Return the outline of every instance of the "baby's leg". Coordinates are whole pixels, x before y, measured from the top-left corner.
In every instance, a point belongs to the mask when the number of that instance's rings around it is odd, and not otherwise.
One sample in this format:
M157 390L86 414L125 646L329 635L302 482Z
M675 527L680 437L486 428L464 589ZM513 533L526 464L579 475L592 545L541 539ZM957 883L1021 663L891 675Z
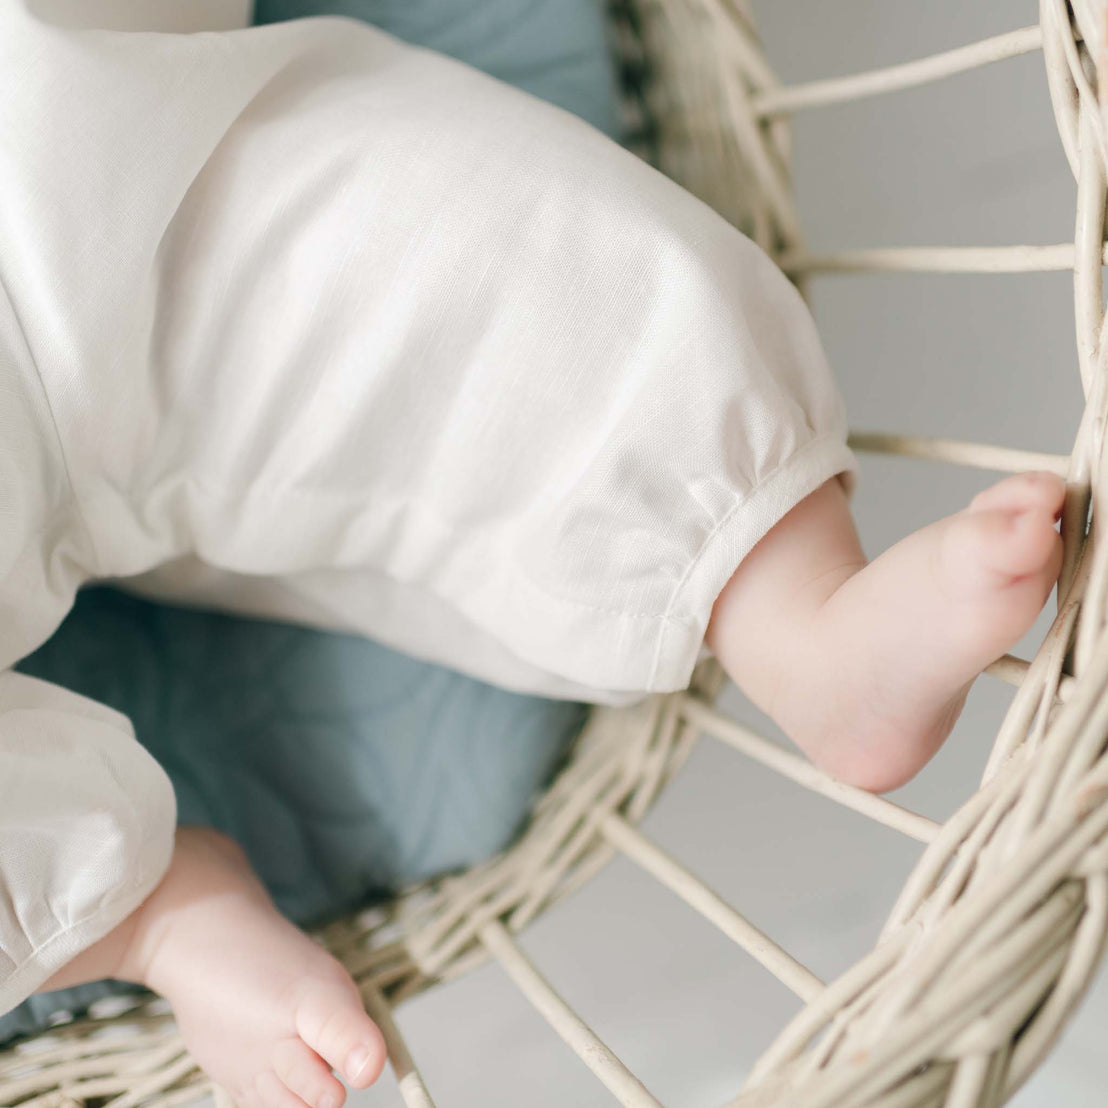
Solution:
M915 532L867 566L839 482L828 482L789 512L745 558L716 601L706 639L731 677L822 768L839 779L879 792L899 786L921 769L949 734L976 674L1012 646L1030 628L1056 581L1061 562L1061 541L1054 527L1062 506L1064 484L1048 473L1031 473L1006 479L976 497L967 510Z
M165 878L143 905L110 934L80 955L44 985L50 990L110 976L147 985L170 1000L185 1042L202 1068L234 1097L239 1108L339 1108L346 1096L342 1084L329 1072L333 1066L356 1088L365 1088L377 1078L386 1059L382 1035L365 1012L355 983L335 959L278 913L236 843L207 828L179 828L173 860Z

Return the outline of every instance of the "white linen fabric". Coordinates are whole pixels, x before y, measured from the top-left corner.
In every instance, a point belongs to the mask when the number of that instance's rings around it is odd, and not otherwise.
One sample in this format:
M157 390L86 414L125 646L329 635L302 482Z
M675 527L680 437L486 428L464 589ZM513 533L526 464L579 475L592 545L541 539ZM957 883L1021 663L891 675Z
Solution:
M702 204L579 120L450 60L406 46L362 24L335 17L193 36L65 29L35 19L18 0L0 1L0 671L49 638L86 580L124 577L146 592L366 634L397 648L518 691L617 704L688 684L715 597L746 552L788 509L832 475L854 473L842 410L808 313L788 282L753 244ZM173 790L119 715L63 690L10 673L0 677L0 1013L9 1009L128 914L161 879L172 851Z

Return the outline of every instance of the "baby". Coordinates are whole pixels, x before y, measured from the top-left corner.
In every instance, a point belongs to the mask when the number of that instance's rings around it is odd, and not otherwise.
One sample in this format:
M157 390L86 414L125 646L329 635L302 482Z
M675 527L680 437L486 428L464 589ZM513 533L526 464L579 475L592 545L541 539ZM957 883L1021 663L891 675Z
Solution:
M1029 629L1059 573L1062 482L1044 473L1007 479L866 565L847 507L855 470L840 403L804 304L768 258L709 209L578 120L465 68L346 20L326 19L218 35L168 36L65 32L36 21L17 0L0 0L0 174L6 203L0 213L0 668L8 668L52 634L84 581L127 577L146 593L357 632L512 689L613 705L684 687L705 643L740 687L826 772L867 789L888 790L912 777L947 737L975 675ZM176 827L172 788L116 712L10 671L0 676L0 1013L34 992L107 977L144 983L169 998L196 1060L246 1108L338 1108L345 1094L332 1069L360 1089L381 1072L384 1046L343 967L278 914L236 846L212 831Z

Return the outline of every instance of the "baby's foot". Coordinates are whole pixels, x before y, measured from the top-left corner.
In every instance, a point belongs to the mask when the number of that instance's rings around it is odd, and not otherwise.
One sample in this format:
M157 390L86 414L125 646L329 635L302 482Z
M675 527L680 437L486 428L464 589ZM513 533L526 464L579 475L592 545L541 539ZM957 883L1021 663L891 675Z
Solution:
M134 937L118 976L146 984L170 1000L184 1041L202 1069L234 1098L239 1108L340 1108L346 1091L330 1071L333 1066L356 1088L365 1088L377 1078L386 1059L382 1035L364 1011L355 982L335 959L278 913L237 845L220 834L202 828L181 828L168 875L141 908Z
M729 610L724 595L717 603L713 647L733 677L819 765L840 779L880 792L904 783L925 764L949 734L976 674L1012 647L1032 625L1058 576L1062 545L1054 526L1062 507L1064 483L1046 472L1008 478L977 496L968 509L914 533L867 566L856 541L843 539L847 505L840 489L828 485L793 510L800 521L782 520L784 538L769 536L770 556L762 551L760 575L766 578L775 541L777 561L794 556L803 567L800 586L781 602L764 656L777 657L773 669L748 657L749 650L728 650L728 639L745 634L743 620L754 602L742 599ZM799 553L801 545L830 551L821 562L816 554ZM752 597L757 583L741 586Z

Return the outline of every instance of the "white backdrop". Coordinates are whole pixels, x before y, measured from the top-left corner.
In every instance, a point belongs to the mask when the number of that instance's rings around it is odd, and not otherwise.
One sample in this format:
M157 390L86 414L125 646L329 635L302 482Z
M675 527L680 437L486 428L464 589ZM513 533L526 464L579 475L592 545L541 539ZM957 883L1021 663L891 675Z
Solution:
M889 245L1052 243L1072 238L1074 189L1052 122L1041 58L1035 54L933 86L803 116L796 127L796 175L801 214L812 249ZM812 288L816 314L854 426L964 437L1065 453L1080 414L1069 275L827 277ZM537 922L523 941L534 960L662 1102L684 1108L715 1108L735 1092L748 1068L797 1004L769 975L631 864L617 862L587 889ZM819 974L831 978L869 948L919 847L798 789L706 739L647 821L645 830ZM493 966L404 1006L399 1018L441 1108L598 1108L613 1102ZM785 81L812 79L905 60L1036 22L1035 0L931 0L926 4L879 0L754 0L770 58ZM855 503L867 549L874 554L921 523L960 508L989 478L911 462L867 460ZM1103 977L1052 1058L1014 1102L1020 1108L1098 1108L1108 1100L1108 1060L1102 1046L1108 996ZM946 749L896 798L936 818L950 813L971 789L1010 693L983 677ZM100 25L181 30L242 25L246 0L33 0L60 18ZM389 1077L351 1100L352 1108L383 1108L401 1104ZM732 688L726 703L748 721L759 719Z

